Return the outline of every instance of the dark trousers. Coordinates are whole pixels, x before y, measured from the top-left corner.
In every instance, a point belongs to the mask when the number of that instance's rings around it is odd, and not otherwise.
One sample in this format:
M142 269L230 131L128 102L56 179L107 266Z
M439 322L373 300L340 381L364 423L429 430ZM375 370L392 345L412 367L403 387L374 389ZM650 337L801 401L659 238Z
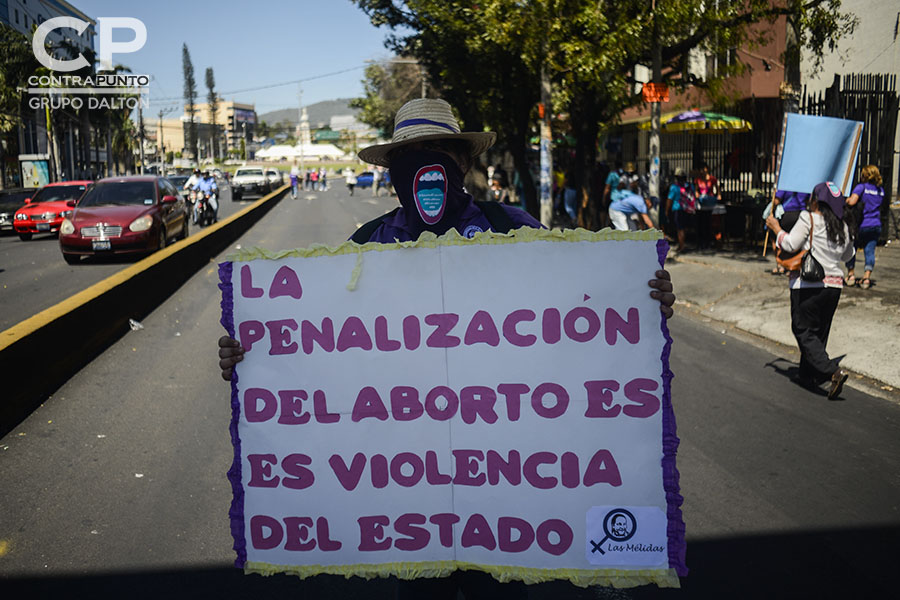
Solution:
M489 574L479 571L470 571L456 570L449 577L429 579L400 580L398 588L398 600L457 600L457 590L462 592L464 598L468 600L523 600L528 596L525 584L519 580L508 583L500 583Z
M826 350L827 342L833 318L841 293L841 288L798 288L790 290L791 304L791 318L792 330L797 342L801 355L799 373L801 378L810 379L818 383L827 380L838 368L838 362L828 357Z

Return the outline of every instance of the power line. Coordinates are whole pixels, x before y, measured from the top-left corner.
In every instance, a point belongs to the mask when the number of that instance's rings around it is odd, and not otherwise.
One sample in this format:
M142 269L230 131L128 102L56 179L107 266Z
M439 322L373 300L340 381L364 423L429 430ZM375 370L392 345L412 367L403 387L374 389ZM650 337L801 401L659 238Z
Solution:
M366 68L367 65L360 65L355 67L309 77L282 82L249 88L218 92L222 95L231 95L248 92L257 91L279 87L288 86L333 76L362 69ZM156 99L160 101L179 100L183 97L164 97Z

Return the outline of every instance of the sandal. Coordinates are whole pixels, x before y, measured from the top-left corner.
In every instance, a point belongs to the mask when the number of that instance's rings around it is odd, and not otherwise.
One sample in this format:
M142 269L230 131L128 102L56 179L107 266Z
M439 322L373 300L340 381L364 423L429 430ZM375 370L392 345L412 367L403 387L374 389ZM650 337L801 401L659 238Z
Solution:
M868 279L863 279L860 283L860 287L863 289L869 289L871 285L871 281L867 278Z
M856 279L854 275L849 275L845 280L845 284L850 287L852 287L856 285Z

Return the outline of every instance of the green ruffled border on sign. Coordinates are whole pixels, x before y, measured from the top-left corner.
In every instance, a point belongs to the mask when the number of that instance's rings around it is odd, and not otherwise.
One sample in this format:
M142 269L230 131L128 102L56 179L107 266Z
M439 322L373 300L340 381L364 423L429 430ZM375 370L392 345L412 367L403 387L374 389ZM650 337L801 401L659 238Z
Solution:
M491 245L543 241L573 242L588 241L619 241L624 240L655 241L663 238L663 232L654 229L632 232L613 230L608 228L595 232L581 228L561 230L557 229L551 230L523 227L503 234L490 231L477 233L471 238L465 238L453 229L440 236L426 231L415 241L390 243L368 242L361 245L348 240L335 248L318 243L306 248L272 251L256 247L241 249L227 256L227 260L234 262L246 262L258 259L277 260L290 257L297 257L301 258L357 254L357 261L346 287L350 292L355 289L362 271L363 253L369 251L384 251L402 248L433 248L441 246L468 245L474 244Z
M380 563L376 564L336 565L275 565L261 562L247 561L244 566L245 575L253 573L266 576L284 573L304 578L322 574L339 575L346 577L359 576L367 579L394 576L403 579L446 577L456 570L476 570L486 572L502 583L521 579L526 585L562 579L581 587L602 586L625 588L651 584L668 588L680 588L680 580L674 569L544 569L509 566L486 565L455 561ZM361 245L349 240L336 247L318 244L306 248L272 251L256 247L242 249L229 255L226 259L235 262L246 262L259 259L277 260L290 257L301 258L357 254L357 260L347 287L353 291L361 273L363 252L381 251L418 247L433 248L441 246L480 244L505 244L540 241L574 242L589 241L656 241L663 238L662 232L654 229L635 232L629 232L607 229L595 232L583 229L549 230L523 227L504 234L489 231L476 234L473 238L465 238L453 229L440 236L425 231L416 241L388 243L369 242Z
M486 565L454 561L402 562L375 564L337 565L274 565L266 563L248 561L244 567L244 574L253 573L268 576L284 573L304 578L322 574L339 575L346 577L358 576L366 579L395 576L401 579L431 578L446 577L456 570L476 570L486 572L502 583L519 580L527 584L534 584L556 580L567 580L579 587L598 586L625 588L651 584L668 588L680 588L680 581L674 569L599 569L595 570L575 569L544 569L509 566Z
M273 251L255 247L241 249L227 256L228 261L243 262L259 259L267 259L276 260L288 257L313 257L349 254L370 251L383 251L414 247L424 247L431 248L442 246L481 244L503 244L538 241L561 241L565 242L623 240L654 241L662 239L663 235L661 231L655 229L632 232L613 230L608 228L595 232L583 229L549 230L523 227L504 234L489 231L475 234L472 238L465 238L453 229L440 236L424 231L417 241L388 243L368 242L361 245L351 241L345 242L336 247L319 244L315 244L307 248Z

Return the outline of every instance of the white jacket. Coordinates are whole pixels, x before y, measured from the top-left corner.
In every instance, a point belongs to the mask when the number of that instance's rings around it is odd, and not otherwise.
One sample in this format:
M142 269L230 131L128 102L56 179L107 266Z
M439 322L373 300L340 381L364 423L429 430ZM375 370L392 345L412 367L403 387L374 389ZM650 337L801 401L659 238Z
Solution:
M790 276L790 289L817 287L834 287L841 288L843 284L843 274L842 265L853 256L854 248L847 226L843 223L845 238L844 245L837 245L828 240L824 217L819 214L812 214L807 211L802 211L796 223L790 232L781 231L778 235L776 242L779 248L791 253L804 249L809 249L810 218L812 217L813 227L812 253L814 257L823 267L825 274L824 282L810 282L800 279L798 271L791 271Z

